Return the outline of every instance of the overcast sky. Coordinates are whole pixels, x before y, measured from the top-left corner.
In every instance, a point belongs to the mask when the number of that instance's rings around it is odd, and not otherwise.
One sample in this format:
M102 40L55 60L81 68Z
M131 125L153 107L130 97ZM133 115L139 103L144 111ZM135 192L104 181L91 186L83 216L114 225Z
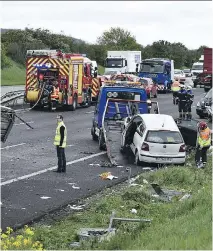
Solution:
M110 29L108 28L118 26L129 30L136 38L139 44L146 45L158 40L166 40L172 42L181 42L186 45L189 49L195 49L202 45L206 45L212 47L212 26L213 20L212 9L212 2L188 2L182 1L156 2L110 1L98 1L81 1L76 2L72 1L68 2L58 1L53 2L35 1L20 1L9 2L1 2L1 27L4 28L45 28L57 33L63 31L65 35L69 35L86 41L92 43L96 42L97 37L101 35L103 31Z

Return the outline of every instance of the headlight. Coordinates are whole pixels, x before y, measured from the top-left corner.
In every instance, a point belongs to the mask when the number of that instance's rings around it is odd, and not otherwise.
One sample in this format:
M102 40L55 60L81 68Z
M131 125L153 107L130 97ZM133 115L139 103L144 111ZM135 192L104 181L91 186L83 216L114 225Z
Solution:
M113 92L112 95L115 99L118 95L118 93L117 92Z
M112 97L113 93L112 95L112 92L108 92L107 95L109 98Z

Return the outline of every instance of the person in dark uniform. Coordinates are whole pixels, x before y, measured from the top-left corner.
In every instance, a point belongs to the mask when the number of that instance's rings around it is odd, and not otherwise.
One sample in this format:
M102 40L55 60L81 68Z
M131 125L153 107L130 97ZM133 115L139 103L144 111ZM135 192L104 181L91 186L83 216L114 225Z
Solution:
M56 133L54 141L54 145L55 145L57 150L58 164L58 168L56 172L62 173L60 172L66 172L66 163L65 150L67 138L67 130L65 125L63 121L63 117L62 115L58 115L57 118L57 124L58 124L56 129Z
M192 87L190 86L188 86L186 92L187 93L186 100L186 109L187 115L186 115L188 120L191 120L192 118L191 109L194 99L194 94L192 92Z
M186 115L186 98L187 94L185 88L185 86L181 84L180 87L181 88L177 95L178 108L179 112L179 119L185 119Z

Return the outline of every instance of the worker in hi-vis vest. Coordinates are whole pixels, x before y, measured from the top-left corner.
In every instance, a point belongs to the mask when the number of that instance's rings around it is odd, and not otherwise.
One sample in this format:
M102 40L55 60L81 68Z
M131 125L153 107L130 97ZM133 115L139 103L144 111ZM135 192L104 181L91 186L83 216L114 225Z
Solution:
M177 104L176 101L178 93L180 90L180 85L179 78L177 77L175 77L174 81L171 86L171 90L173 94L173 104L176 105Z
M207 150L210 148L211 144L211 131L208 126L207 123L202 121L202 122L199 123L198 128L197 144L196 147L195 161L198 168L203 168L207 162Z
M62 115L58 115L57 118L57 124L56 133L54 141L54 145L55 145L57 150L58 164L58 168L56 172L62 173L60 172L66 172L66 163L65 150L67 138L67 130L65 125L63 121L63 117Z

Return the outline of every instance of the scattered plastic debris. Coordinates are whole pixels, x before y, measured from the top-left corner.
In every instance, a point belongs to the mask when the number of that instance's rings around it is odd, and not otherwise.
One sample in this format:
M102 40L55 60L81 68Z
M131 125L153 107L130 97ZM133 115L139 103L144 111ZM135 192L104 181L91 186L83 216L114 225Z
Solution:
M116 167L118 167L121 168L125 166L120 165Z
M72 188L75 189L80 189L80 187L73 185L72 184Z
M74 242L69 245L71 247L80 247L80 242Z
M55 189L58 191L64 192L66 190L60 189Z
M26 208L21 208L22 210L26 210Z
M77 183L67 183L70 185L75 185Z
M160 196L157 194L152 194L152 197L158 198Z
M100 164L88 164L91 166L100 166Z
M149 167L145 167L141 169L145 170L149 171L153 169Z
M145 184L149 184L147 180L145 179L143 179L143 183Z
M75 206L77 205L71 205L73 206L69 205L68 206L69 208L75 210L82 210L85 205Z
M99 175L100 176L102 180L107 180L107 179L111 180L115 178L116 180L118 177L112 175L111 172L105 172Z
M191 195L190 194L186 194L178 201L183 201L191 197Z
M133 208L133 209L130 210L131 213L136 214L137 214L137 210Z
M43 196L39 198L43 199L50 199L52 197L45 196Z

